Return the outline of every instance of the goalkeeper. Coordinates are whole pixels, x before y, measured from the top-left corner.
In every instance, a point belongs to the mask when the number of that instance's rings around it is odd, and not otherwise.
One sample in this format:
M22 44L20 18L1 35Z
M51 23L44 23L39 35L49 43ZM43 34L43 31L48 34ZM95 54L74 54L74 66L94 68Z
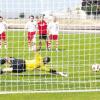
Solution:
M1 58L0 60L0 64L2 65L7 64L8 66L8 67L1 69L0 70L0 74L7 73L7 72L20 73L28 71L33 71L35 69L40 69L38 70L48 72L52 74L59 75L67 77L68 75L65 73L61 72L57 72L57 71L47 67L47 65L50 61L50 57L44 57L43 59L39 53L36 53L34 59L33 60L29 60L17 59L12 57L8 58L3 58L5 59Z

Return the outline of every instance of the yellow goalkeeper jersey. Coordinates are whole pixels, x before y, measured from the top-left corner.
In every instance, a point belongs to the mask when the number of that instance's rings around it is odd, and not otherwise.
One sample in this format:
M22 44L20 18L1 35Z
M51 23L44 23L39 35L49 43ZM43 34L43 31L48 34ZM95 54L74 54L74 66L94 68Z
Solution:
M32 60L25 60L26 64L26 70L30 70L31 71L37 68L39 68L41 70L45 71L49 71L49 67L48 69L46 66L45 64L44 66L43 59L39 53L36 53L34 59Z

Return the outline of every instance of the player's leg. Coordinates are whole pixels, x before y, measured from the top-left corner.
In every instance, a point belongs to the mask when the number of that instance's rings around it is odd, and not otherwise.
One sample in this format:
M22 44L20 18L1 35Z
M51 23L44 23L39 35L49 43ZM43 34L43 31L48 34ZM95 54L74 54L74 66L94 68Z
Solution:
M13 66L9 68L6 68L0 69L0 74L7 73L20 73L25 72L25 69L22 69L22 65L20 66Z
M7 47L7 42L8 41L4 40L3 41L5 48L6 50L8 46Z
M47 50L49 51L50 49L49 40L47 38L45 41Z
M44 33L43 38L45 41L47 50L50 50L49 45L49 39L47 35L45 34Z
M32 41L31 32L28 32L28 46L29 52L31 49L31 43Z
M8 46L7 45L6 33L5 32L3 37L5 49L7 49Z
M10 73L13 72L13 68L3 68L5 69L0 69L0 74L6 73Z
M2 34L0 34L0 50L2 47Z
M36 36L34 36L34 38L32 40L32 50L34 51L38 50L36 48Z
M52 50L51 49L51 40L49 38L48 43L48 51Z
M42 44L42 35L39 35L39 50L41 50Z
M7 49L7 45L6 34L4 31L2 34L2 38L5 48L6 49Z
M31 49L31 42L32 41L28 40L28 44L29 52Z
M56 45L55 46L57 52L58 50L58 40L55 40Z
M11 67L10 65L3 69L0 69L0 74L7 73L12 73L10 72L15 73L21 73L26 71L26 65L24 60L18 59L14 59L13 61L9 61L11 62Z
M48 38L48 45L49 51L51 49L51 45L52 39L52 35L50 34Z
M13 69L14 68L10 67L10 65L5 68L1 69L0 70L0 74L6 73L10 72L9 73L13 71ZM3 58L2 59L1 57L0 62L1 65L7 63L8 62L7 59Z
M58 35L53 35L53 39L55 42L55 46L57 52L58 50Z
M0 39L0 50L2 47L2 39Z

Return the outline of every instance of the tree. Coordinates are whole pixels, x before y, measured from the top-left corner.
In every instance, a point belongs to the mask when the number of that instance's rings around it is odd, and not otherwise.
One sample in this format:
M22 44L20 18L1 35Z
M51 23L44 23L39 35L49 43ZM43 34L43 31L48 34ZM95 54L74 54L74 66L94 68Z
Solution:
M23 12L19 14L19 18L24 18L25 16L24 12Z
M100 0L82 0L82 5L81 9L85 11L86 11L86 12L89 16L91 14L96 15L100 14Z

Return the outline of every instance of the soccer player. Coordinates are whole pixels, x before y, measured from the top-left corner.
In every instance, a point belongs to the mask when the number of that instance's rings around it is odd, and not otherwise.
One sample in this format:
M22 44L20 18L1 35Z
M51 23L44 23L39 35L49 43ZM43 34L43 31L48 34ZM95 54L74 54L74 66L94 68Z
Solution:
M37 70L48 72L52 74L59 75L67 77L69 75L67 73L59 72L50 68L47 67L47 65L50 61L50 57L46 57L42 58L40 54L38 53L37 52L33 60L27 60L12 58L13 57L7 58L3 58L5 59L1 58L0 60L0 64L2 65L5 64L5 63L10 65L7 69L7 67L3 69L0 70L0 74L7 73L7 72L20 73L27 71L33 71L35 69L39 69Z
M37 27L37 23L34 19L34 16L29 16L29 21L26 23L25 28L28 32L28 43L29 51L33 50L36 51L36 33Z
M49 39L49 43L48 46L50 50L51 48L51 42L54 41L55 41L56 45L55 46L57 52L58 50L58 39L59 27L56 17L54 17L52 21L51 19L51 23L50 21L48 27Z
M1 15L0 18L0 50L2 47L2 45L4 41L5 49L7 49L7 45L6 36L6 32L5 32L7 28L7 24L3 21L3 17Z
M47 24L45 20L44 21L44 16L40 16L40 21L38 23L39 37L39 50L41 50L42 42L42 40L45 40L47 49L48 49L48 43L47 30Z

